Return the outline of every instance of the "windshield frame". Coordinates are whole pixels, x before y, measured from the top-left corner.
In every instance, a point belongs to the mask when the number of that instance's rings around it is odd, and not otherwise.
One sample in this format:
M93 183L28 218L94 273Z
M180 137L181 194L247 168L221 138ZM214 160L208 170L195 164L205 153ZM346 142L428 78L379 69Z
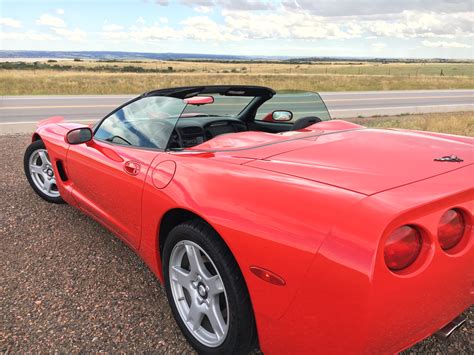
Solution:
M173 132L176 128L176 126L183 112L187 105L183 100L179 98L161 95L151 96L145 94L134 98L126 102L118 107L108 114L95 124L94 124L92 128L93 134L93 140L107 144L117 146L137 149L150 150L160 151L164 152L169 150L168 148ZM152 98L155 97L161 97L184 102L183 103L183 107L181 111L178 115L167 118L163 118L163 120L170 119L175 119L172 129L170 131L169 135L166 139L166 144L162 147L149 147L140 145L124 144L101 138L97 137L98 132L106 120L110 118L116 114L120 111L124 111L127 107L135 103L148 98ZM121 122L121 124L125 125L125 122ZM148 119L152 119L154 118L146 117Z

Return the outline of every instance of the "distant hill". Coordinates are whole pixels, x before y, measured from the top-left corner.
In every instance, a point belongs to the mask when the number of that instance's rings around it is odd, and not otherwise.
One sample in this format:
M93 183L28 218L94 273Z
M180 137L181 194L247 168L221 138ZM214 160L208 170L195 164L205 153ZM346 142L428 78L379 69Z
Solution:
M289 59L292 57L272 56L250 56L228 55L204 54L178 53L152 53L130 52L106 51L56 51L10 50L0 50L0 58L46 58L67 59L78 58L82 59L107 60L141 60L145 59L164 60L235 60L239 61L244 60L280 60Z
M202 61L206 60L211 61L232 61L236 62L251 61L280 61L297 64L302 64L310 62L377 62L386 63L390 62L411 63L429 62L432 63L472 63L474 60L439 59L435 58L431 59L421 58L417 59L393 58L357 57L331 57L327 56L313 57L271 56L252 56L230 55L185 53L157 53L135 52L105 51L46 51L24 50L0 50L0 58L4 59L27 58L69 59L79 58L79 59L102 60L168 60L179 60Z

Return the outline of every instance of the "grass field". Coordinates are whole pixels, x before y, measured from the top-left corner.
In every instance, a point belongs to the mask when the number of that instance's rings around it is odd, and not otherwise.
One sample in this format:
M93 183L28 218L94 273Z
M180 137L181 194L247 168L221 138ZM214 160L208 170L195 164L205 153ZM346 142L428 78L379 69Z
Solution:
M455 113L431 113L415 115L384 117L363 118L353 119L351 121L367 127L382 128L399 128L406 129L427 131L469 136L474 137L474 112L457 112Z
M62 72L50 71L0 71L0 95L97 94L136 94L154 89L178 86L224 84L244 84L269 86L277 90L335 91L407 90L426 89L474 89L474 79L467 76L456 77L422 76L415 77L395 76L363 75L287 74L212 74L190 73L150 74L116 73Z
M295 64L269 63L232 63L159 61L127 62L98 62L86 61L76 62L69 60L43 64L62 66L69 66L68 70L50 69L0 70L0 95L63 94L135 94L153 89L176 86L211 84L248 84L269 86L279 90L338 91L442 89L474 89L474 63L412 63L408 64L398 63L387 64L377 63L347 63L343 62L331 63ZM139 73L107 72L107 70L115 71L132 67L161 71L161 73ZM87 71L98 66L105 69L100 72Z
M49 61L41 60L36 62L39 68L44 65L73 70L89 70L100 67L106 70L116 71L124 68L141 70L139 69L167 72L183 72L206 73L212 74L219 73L289 74L318 74L363 75L414 76L467 76L474 77L474 63L393 63L371 62L317 62L303 63L273 62L226 62L196 61L154 61L150 60L138 61L101 61L83 60L79 61L65 60ZM0 62L0 68L7 63ZM29 62L30 68L34 64Z

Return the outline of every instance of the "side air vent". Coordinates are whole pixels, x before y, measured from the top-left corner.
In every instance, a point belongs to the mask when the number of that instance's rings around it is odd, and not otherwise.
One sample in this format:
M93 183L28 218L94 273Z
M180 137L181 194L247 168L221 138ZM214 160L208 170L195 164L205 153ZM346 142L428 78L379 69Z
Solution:
M68 179L68 177L66 173L64 168L63 163L61 160L57 160L59 161L56 161L56 164L58 172L62 181L67 181Z

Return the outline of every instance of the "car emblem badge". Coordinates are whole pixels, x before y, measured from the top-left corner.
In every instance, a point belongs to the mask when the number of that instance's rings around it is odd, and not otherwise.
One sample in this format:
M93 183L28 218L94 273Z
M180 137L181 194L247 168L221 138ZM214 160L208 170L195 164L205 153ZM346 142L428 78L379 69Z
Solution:
M447 156L444 156L440 158L435 158L434 161L445 162L463 162L463 159L462 159L455 155L451 155Z

